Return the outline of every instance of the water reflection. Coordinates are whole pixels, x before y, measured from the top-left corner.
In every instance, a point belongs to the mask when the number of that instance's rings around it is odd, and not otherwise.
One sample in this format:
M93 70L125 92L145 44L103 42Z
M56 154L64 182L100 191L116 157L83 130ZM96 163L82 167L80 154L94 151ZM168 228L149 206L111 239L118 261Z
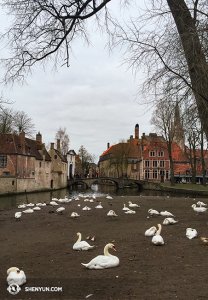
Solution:
M104 196L109 193L112 196L140 196L138 195L147 196L163 196L180 197L184 197L188 195L184 193L173 193L161 191L145 190L140 191L136 188L132 188L116 189L116 186L99 185L95 184L97 185L93 185L91 189L83 189L83 186L79 186L75 189L68 188L55 191L51 192L31 193L29 194L15 195L0 197L0 210L9 209L13 207L16 207L21 204L26 203L24 204L33 203L45 202L48 204L51 200L53 196L59 199L67 196L68 198L77 197L81 193L86 193L90 198L93 194L97 197Z

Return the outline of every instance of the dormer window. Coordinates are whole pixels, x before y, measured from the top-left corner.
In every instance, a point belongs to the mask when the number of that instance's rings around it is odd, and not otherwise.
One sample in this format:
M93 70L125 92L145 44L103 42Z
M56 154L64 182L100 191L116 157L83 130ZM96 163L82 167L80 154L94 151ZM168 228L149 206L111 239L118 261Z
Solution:
M149 155L151 156L149 157L155 157L155 151L150 151Z

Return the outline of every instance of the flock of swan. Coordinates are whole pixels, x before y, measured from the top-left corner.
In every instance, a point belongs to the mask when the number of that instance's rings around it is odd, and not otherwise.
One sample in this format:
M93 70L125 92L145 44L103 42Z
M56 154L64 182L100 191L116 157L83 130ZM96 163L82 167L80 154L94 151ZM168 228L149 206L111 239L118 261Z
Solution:
M116 251L114 244L110 243L104 247L104 255L99 255L94 258L88 263L82 263L82 265L89 269L103 269L115 267L119 266L119 258L109 253L109 250L112 249ZM8 284L15 283L22 286L26 281L26 277L24 271L20 270L15 267L13 267L7 270L7 280ZM153 226L146 230L144 234L147 237L152 237L152 244L157 245L164 245L164 241L161 235L162 225L157 223L157 227ZM150 216L161 216L165 218L162 224L165 225L173 225L179 222L173 218L176 217L171 213L167 211L162 211L158 212L157 210L150 208L148 212ZM46 203L38 203L36 204L31 203L27 204L23 204L17 207L20 208L27 209L22 212L15 212L15 218L20 220L22 213L32 213L41 209L41 207L46 205ZM95 245L91 245L87 242L82 240L82 236L79 231L77 234L78 239L72 248L79 251L81 250L85 251L93 249ZM132 210L141 207L136 204L129 201L127 206L125 203L122 210L127 214L135 214L137 210ZM204 213L207 209L205 203L199 201L191 206L195 212L200 213ZM63 199L52 198L50 205L53 207L63 203L70 203L72 200L66 197ZM196 229L190 228L186 228L186 236L188 239L192 239L198 236ZM112 209L107 214L107 216L114 217L119 217ZM74 218L81 217L77 212L72 212L70 217ZM204 237L199 238L204 244L208 244L208 239ZM58 213L62 213L65 209L64 207L60 207L55 211ZM99 204L94 208L98 209L102 209L103 207L100 201ZM82 210L91 210L91 208L87 206L83 206ZM95 200L91 199L86 199L83 201L92 203ZM80 195L73 200L81 200L79 199L86 196ZM96 236L92 237L92 239L90 235L87 239L95 240ZM112 197L107 195L106 199L113 199ZM93 198L96 199L95 195Z

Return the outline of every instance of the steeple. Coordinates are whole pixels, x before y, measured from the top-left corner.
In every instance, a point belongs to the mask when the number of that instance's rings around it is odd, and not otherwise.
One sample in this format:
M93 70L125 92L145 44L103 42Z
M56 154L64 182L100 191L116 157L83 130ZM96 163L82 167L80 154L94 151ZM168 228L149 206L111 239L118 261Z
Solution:
M174 119L174 137L173 141L177 143L182 150L185 150L185 138L184 133L183 124L180 117L180 111L179 107L178 100L176 100L175 110Z

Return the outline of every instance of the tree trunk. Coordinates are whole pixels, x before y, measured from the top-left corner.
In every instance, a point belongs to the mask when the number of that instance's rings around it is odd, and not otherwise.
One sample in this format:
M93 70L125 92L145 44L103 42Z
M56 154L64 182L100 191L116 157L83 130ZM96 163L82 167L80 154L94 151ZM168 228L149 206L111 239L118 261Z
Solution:
M186 59L188 65L190 78L196 102L200 119L205 133L208 140L208 138L208 80L208 68L203 50L199 38L197 31L195 27L195 21L192 17L188 8L184 0L166 0L169 6L177 27L182 43Z
M204 142L203 135L204 133L202 128L201 130L201 158L202 170L203 182L203 186L206 186L206 182L205 171L205 165L204 154L204 150L203 146Z
M171 182L171 186L175 186L174 173L173 165L172 154L172 148L171 150L172 143L168 142L167 143L167 147L169 156L170 164L170 170Z

